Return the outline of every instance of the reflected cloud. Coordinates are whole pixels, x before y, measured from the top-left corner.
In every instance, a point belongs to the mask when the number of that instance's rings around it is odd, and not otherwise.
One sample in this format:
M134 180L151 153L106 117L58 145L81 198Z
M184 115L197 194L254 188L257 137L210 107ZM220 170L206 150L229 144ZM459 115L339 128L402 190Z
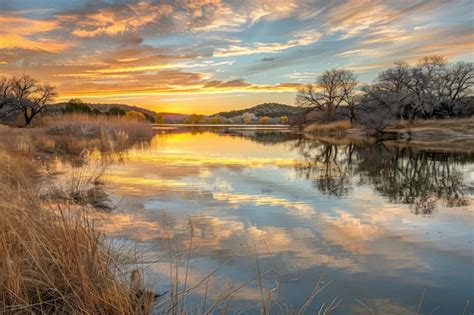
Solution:
M221 289L231 280L236 284L255 278L255 255L257 251L262 270L270 272L262 278L264 287L269 290L281 287L311 289L323 268L333 282L326 293L347 296L349 302L343 305L344 310L360 310L355 298L363 300L370 309L391 313L411 309L411 297L405 288L430 288L431 292L444 292L443 305L452 293L445 295L454 278L464 292L469 286L465 273L472 259L471 237L473 214L468 204L459 204L452 201L473 200L470 190L472 155L462 153L436 152L412 148L347 142L337 143L301 137L294 138L267 134L232 132L224 134L206 132L184 133L173 131L167 135L155 137L150 148L138 147L130 151L124 164L110 170L106 178L107 185L130 191L129 198L141 207L124 208L122 213L103 214L96 220L98 228L109 236L129 240L139 246L149 260L159 259L150 269L166 282L169 277L169 262L178 263L179 270L184 270L187 249L193 236L189 283L199 283L212 269L223 268L213 281ZM233 301L258 301L254 282L247 285L233 297ZM436 212L416 212L418 200L424 196L436 199ZM337 189L332 189L328 179L335 179ZM390 190L388 185L397 185L401 189ZM300 301L301 297L291 296L291 301ZM380 289L381 283L394 290ZM252 162L244 163L244 155ZM202 292L198 289L194 292L198 297ZM400 303L392 302L395 295Z
M232 193L213 193L212 196L215 200L224 201L233 204L243 205L248 204L256 206L270 206L274 207L278 206L283 207L288 210L290 214L301 216L306 216L313 215L317 212L313 207L305 203L292 201L280 198L276 198L271 196L259 195L231 194Z

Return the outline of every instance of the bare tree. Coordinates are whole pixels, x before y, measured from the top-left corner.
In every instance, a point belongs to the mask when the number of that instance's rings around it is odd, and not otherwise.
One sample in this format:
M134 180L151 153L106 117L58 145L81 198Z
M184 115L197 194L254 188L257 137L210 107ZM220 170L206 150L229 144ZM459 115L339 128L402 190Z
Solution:
M461 62L453 65L449 65L445 57L439 56L428 56L419 60L418 64L410 69L410 80L405 84L411 95L411 111L408 118L412 122L416 116L426 119L436 117L450 116L450 117L462 115L466 109L469 99L472 95L472 87L474 83L474 71L473 64Z
M331 69L333 70L326 71L320 76L318 78L315 84L309 84L299 90L296 98L296 102L299 106L310 107L318 111L323 112L328 120L333 119L339 107L344 105L352 107L355 103L354 94L355 96L355 89L358 83L356 78L353 72L349 70L339 69ZM351 120L356 117L351 115Z
M416 118L428 119L434 117L438 118L448 116L452 117L470 115L474 113L474 97L473 93L474 79L474 68L473 63L460 62L455 64L449 64L446 58L441 56L428 56L420 59L416 65L412 66L405 62L396 62L394 66L380 73L373 83L363 88L360 94L357 88L358 84L355 76L351 71L340 69L333 69L323 73L314 84L308 84L299 90L296 99L298 105L308 108L308 112L314 110L318 112L315 116L322 121L330 121L336 118L345 116L353 122L356 120L368 128L375 130L379 133L383 133L386 128L396 120L402 118L406 119L412 124Z
M465 113L467 105L473 94L472 89L474 85L474 68L473 63L459 62L449 68L443 76L440 96L439 107L440 114L446 114L451 117L459 115L469 114L470 113Z
M406 62L397 62L394 66L380 73L376 81L371 85L364 88L365 96L365 102L369 101L372 105L377 102L381 106L390 108L393 113L400 117L408 119L411 123L418 117L426 119L436 117L461 115L466 110L468 101L472 92L472 87L474 79L474 72L472 63L460 63L450 66L444 57L438 56L430 56L420 59L416 66L410 67Z
M411 111L412 109L411 93L408 87L411 81L411 76L410 69L407 63L403 62L396 62L394 66L380 73L376 81L371 85L364 87L363 89L365 93L363 102L362 103L362 110L365 112L374 110L374 107L382 107L385 112L389 111L396 116L400 117L405 115Z
M408 114L409 121L413 122L416 116L420 116L425 119L433 117L438 107L442 92L441 88L443 84L442 81L444 72L446 72L447 62L446 58L441 56L429 56L421 58L418 62L418 64L410 69L411 79L406 85L411 93L411 102L410 110Z
M10 105L17 110L19 110L23 115L26 125L29 125L36 116L44 111L45 107L53 100L56 95L55 88L50 85L43 85L38 83L38 81L27 75L23 75L19 77L13 77L9 79L2 79L1 83L2 101ZM2 93L6 93L7 97L4 97ZM2 87L8 85L8 89Z
M1 110L9 105L13 104L13 97L12 92L13 82L6 76L1 76L0 79L0 110Z
M395 122L398 118L403 117L413 111L412 94L408 87L411 81L411 73L409 65L407 63L399 61L392 67L380 73L374 83L366 86L362 89L364 93L357 106L359 123L367 129L373 130L379 135L383 134L386 128Z
M340 74L340 78L341 88L343 94L342 97L344 105L347 107L347 113L346 115L349 119L352 124L356 121L356 106L358 102L358 96L356 92L356 88L359 83L356 78L355 74L351 71L347 70L343 70Z
M397 119L397 117L390 107L384 106L380 106L380 104L372 102L373 103L365 103L364 106L363 111L361 111L358 117L358 122L368 130L372 130L376 132L377 136L380 136L384 134L386 128L393 124Z

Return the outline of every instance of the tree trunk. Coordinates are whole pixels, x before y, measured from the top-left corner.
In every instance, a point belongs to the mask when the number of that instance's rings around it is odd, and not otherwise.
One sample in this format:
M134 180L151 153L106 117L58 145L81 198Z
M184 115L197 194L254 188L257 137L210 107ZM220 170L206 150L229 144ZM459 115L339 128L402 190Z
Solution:
M25 125L28 126L29 126L32 120L32 117L30 117L26 115L24 116L25 120Z
M413 110L408 113L409 117L408 116L409 121L409 125L413 125L415 119L416 113L416 112L417 111Z

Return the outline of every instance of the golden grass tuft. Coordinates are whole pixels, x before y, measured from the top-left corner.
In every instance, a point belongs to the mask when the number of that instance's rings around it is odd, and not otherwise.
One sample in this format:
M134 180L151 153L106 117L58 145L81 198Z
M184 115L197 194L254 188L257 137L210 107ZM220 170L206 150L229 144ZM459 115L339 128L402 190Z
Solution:
M150 123L145 121L138 121L135 119L124 116L113 116L78 114L62 114L45 116L38 122L36 128L30 129L24 129L24 134L29 132L35 134L34 140L37 153L68 160L73 161L78 164L83 163L84 154L94 151L98 151L106 157L114 153L119 153L128 149L133 145L142 142L149 141L154 136L154 132Z
M353 127L350 121L346 120L341 120L339 121L338 121L327 123L322 124L316 123L311 124L305 127L305 132L314 133L329 134L336 133L340 133L352 128L354 128Z
M88 138L102 138L104 142L119 141L125 142L129 140L137 141L138 140L149 140L153 135L153 130L150 123L125 116L85 115L87 114L63 114L57 115L46 116L42 118L42 125L46 127L48 134L55 135L65 135Z

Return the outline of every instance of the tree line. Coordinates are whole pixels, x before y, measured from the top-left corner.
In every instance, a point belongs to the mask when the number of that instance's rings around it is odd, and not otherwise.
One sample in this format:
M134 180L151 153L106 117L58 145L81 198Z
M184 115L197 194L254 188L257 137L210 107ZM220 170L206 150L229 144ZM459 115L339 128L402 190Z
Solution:
M326 71L319 76L314 84L309 84L299 89L296 98L296 104L316 113L315 121L322 123L345 119L381 133L390 125L398 120L403 119L411 123L416 119L423 119L470 116L474 114L473 101L474 68L472 62L458 62L451 65L444 56L428 56L420 59L417 64L412 66L402 61L397 62L391 67L381 72L372 83L364 85L359 81L353 71L345 69L334 69Z

